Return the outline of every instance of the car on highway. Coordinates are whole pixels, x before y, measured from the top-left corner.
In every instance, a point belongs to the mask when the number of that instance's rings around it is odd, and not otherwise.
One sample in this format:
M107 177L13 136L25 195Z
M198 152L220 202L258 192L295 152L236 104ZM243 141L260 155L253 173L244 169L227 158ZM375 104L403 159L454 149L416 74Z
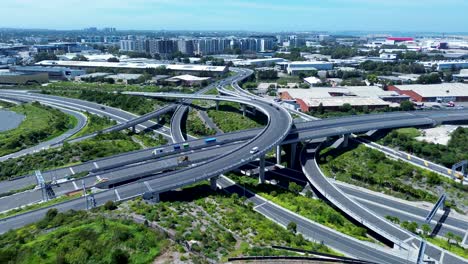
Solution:
M253 154L258 152L259 148L258 147L254 147L250 150L250 154Z
M164 148L159 148L154 150L153 149L152 154L155 156L164 152Z
M204 140L206 141L204 142L207 144L214 143L218 140L215 138L208 138Z

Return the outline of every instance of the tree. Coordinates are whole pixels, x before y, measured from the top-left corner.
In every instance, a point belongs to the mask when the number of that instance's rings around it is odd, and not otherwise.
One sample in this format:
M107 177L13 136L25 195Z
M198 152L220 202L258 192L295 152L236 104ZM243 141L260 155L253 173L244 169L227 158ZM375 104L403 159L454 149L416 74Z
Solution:
M373 85L373 84L378 83L378 79L377 75L373 74L371 74L367 76L367 80Z
M317 109L317 113L321 115L324 114L325 111L324 108L322 101L318 106Z
M294 182L290 182L288 188L291 192L298 193L302 191L302 187Z
M88 61L88 60L84 55L79 54L71 59L73 60L71 61Z
M113 210L117 209L117 208L116 204L112 201L108 201L104 204L104 208L107 210Z
M125 264L129 263L129 258L130 258L129 254L121 249L117 249L113 251L111 257L111 263L120 264Z
M109 62L120 62L120 60L119 59L115 57L112 57L107 60Z
M297 231L297 224L294 222L289 222L289 224L287 226L287 230L292 231L290 232L296 233Z
M426 74L419 76L418 80L416 81L420 84L437 84L441 83L441 80L439 74L435 73L431 73L433 74Z
M51 53L44 52L40 52L34 56L34 61L37 62L43 61L46 60L58 60L58 58L55 54Z
M446 236L447 240L447 244L450 244L450 241L455 239L455 235L451 232L447 232L445 236Z
M423 230L423 235L426 236L427 236L431 233L432 229L430 225L426 224L423 224L421 227L422 232Z
M401 101L400 107L402 111L411 111L415 109L413 103L410 101L403 101L402 103Z
M445 82L449 82L453 81L453 74L451 73L445 73L443 79L444 77L444 80Z

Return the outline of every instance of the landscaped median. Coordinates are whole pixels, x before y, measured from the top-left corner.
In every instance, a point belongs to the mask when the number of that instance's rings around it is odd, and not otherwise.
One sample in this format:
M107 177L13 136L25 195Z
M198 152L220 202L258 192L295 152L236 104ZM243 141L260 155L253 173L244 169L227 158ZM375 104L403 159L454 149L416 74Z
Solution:
M36 102L11 107L12 108L7 109L26 116L24 120L16 129L14 129L0 133L0 156L4 156L36 145L42 142L49 140L58 136L77 125L77 119L51 107L42 105Z
M227 102L219 102L219 112L213 107L207 111L208 115L220 129L226 133L243 130L261 127L265 125L267 120L262 113L258 113L256 117L249 117L243 116L239 103Z
M148 205L139 199L129 202L129 212L144 216L149 222L159 225L173 236L175 240L182 244L190 243L193 252L199 253L210 261L215 262L226 262L228 257L249 256L284 256L297 254L281 250L271 249L272 245L281 245L326 253L337 254L324 245L308 241L292 230L285 229L256 212L251 205L245 203L245 198L235 194L229 195L222 191L212 191L208 183L199 183L192 186L186 187L181 190L161 194L161 202L154 205Z
M443 193L447 194L448 198L446 202L446 206L450 206L461 213L465 213L468 209L468 187L435 173L415 166L402 161L389 159L382 153L376 150L351 142L349 148L345 148L334 149L328 148L324 149L320 152L319 163L320 167L326 176L334 178L337 180L366 188L400 198L412 201L426 201L435 203L440 195Z
M303 188L294 183L291 182L288 190L272 185L259 184L257 179L245 176L240 176L232 173L227 175L227 176L235 181L238 185L243 186L266 199L313 221L324 225L338 231L364 241L377 242L367 235L366 229L355 225L343 216L343 215L321 200L314 199L298 194Z
M162 233L154 231L142 224L138 224L131 221L110 217L108 213L90 213L83 211L71 211L64 213L59 213L55 210L50 210L44 218L37 223L0 235L0 263L151 263L158 256L165 252L169 246L169 241Z

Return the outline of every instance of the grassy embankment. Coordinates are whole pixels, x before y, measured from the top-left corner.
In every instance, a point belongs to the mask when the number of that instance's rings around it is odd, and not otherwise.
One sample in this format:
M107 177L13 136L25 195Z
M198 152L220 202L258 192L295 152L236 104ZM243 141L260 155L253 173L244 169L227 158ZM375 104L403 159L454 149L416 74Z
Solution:
M34 102L34 103L20 105L9 108L10 110L25 116L24 121L16 128L8 131L0 132L0 156L7 155L38 144L51 139L60 135L66 131L76 126L77 122L76 118L68 115L56 109Z

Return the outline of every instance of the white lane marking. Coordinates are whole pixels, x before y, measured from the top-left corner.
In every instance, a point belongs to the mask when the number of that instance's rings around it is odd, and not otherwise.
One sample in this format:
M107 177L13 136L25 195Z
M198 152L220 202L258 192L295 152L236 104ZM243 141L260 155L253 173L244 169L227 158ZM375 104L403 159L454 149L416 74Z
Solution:
M468 241L467 242L468 236L468 232L467 230L463 239L462 244L466 244Z
M252 208L255 209L256 209L265 205L269 203L268 201L265 202L260 204Z
M77 190L79 189L79 188L74 180L72 183L76 191Z
M75 173L72 167L69 168L73 176Z
M97 163L95 162L93 162L94 165L96 169L99 169L99 167Z
M24 97L43 102L44 101L48 102L48 103L60 106L70 109L75 109L83 111L87 111L88 108L92 112L98 112L102 115L106 115L111 116L120 124L119 120L126 122L132 119L126 119L122 117L116 115L109 112L103 111L96 108L84 105L80 105L71 101L67 101L67 105L63 105L65 103L59 100L47 97L36 96L19 94L11 93L6 93L7 96L15 95ZM114 110L127 113L128 114L135 118L139 116L120 109L114 109ZM166 133L163 133L157 130L153 130L160 134L162 134L169 137L170 135ZM138 124L137 126L141 126L144 130L149 128L142 124ZM157 124L150 120L147 120L153 125ZM78 106L79 107L74 107L70 105Z
M405 240L402 242L406 243L412 240L414 237L410 237Z
M443 260L445 255L445 251L442 251L441 257L440 258L439 263L443 263Z
M148 190L152 192L153 190L147 181L144 182L145 186L149 189Z
M117 190L118 189L114 189L114 192L117 198L117 201L120 201L121 199L119 194Z

